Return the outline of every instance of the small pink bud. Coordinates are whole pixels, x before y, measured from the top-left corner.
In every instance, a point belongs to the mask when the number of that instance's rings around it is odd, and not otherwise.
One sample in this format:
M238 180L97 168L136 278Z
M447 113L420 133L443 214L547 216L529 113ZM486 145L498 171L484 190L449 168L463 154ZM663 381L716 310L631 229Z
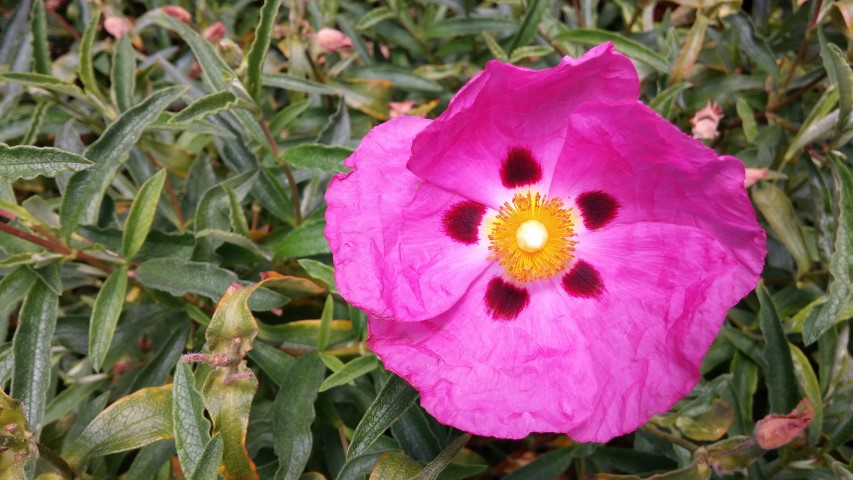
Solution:
M692 133L694 138L702 140L710 140L715 139L719 135L718 128L719 122L724 116L721 109L716 103L709 100L706 105L701 109L691 118L690 122L693 126Z
M205 29L203 33L203 38L212 43L217 43L225 36L226 32L226 28L224 24L220 22L216 22Z
M107 16L104 21L104 27L107 32L113 37L117 39L121 38L129 33L129 27L126 21L120 17L116 16Z
M406 100L399 102L389 102L388 104L390 112L390 117L394 118L407 115L412 111L415 105L415 101L411 100Z
M798 437L802 435L814 416L814 411L811 403L808 398L804 398L791 413L786 415L772 414L767 416L755 424L755 437L759 446L764 449L775 449L787 444Z
M347 36L338 30L329 28L323 28L315 35L320 46L327 51L336 51L353 48L352 40Z
M185 9L179 6L169 5L163 6L163 12L170 16L171 16L182 22L187 24L191 23L192 18L190 13Z
M753 185L767 176L769 172L769 168L745 168L745 175L744 186L747 188Z

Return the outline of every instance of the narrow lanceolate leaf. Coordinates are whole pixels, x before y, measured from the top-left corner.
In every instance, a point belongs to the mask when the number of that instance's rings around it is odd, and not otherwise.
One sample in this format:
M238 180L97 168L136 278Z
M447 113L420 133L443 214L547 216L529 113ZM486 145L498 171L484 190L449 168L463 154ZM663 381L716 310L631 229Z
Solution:
M742 122L743 130L748 142L752 143L755 138L758 134L757 126L752 108L751 108L746 100L742 97L738 97L736 107L737 112Z
M332 296L328 294L321 316L321 323L317 341L318 348L319 352L325 350L328 345L331 324L333 319L334 309L334 300Z
M829 269L832 276L832 282L829 287L829 297L826 303L821 306L818 315L811 315L807 318L803 327L803 338L807 346L814 342L828 329L837 322L843 321L842 312L846 306L853 302L853 176L842 160L832 154L833 173L839 197L838 206L839 214L834 249L829 265Z
M91 93L97 96L101 94L96 81L93 64L93 49L95 38L97 32L101 14L99 9L93 9L91 16L84 32L80 47L79 73L81 82L87 92Z
M0 74L0 79L16 82L25 86L42 88L49 91L81 98L85 97L81 89L72 83L60 79L47 74L15 72L7 72Z
M797 263L797 273L801 275L810 269L811 258L808 252L800 223L790 199L784 192L774 185L764 182L754 187L752 192L755 205L768 222L779 239L792 255Z
M338 146L332 146L317 144L304 144L286 150L284 153L284 160L289 164L297 168L312 169L333 173L342 173L350 170L343 166L343 161L352 154L352 149Z
M45 118L47 111L55 104L51 101L43 100L39 100L36 105L35 109L33 111L26 131L21 141L21 145L32 145L37 143L38 136L44 123Z
M34 0L32 9L31 28L33 36L33 68L36 73L45 74L51 74L51 65L52 65L47 35L47 29L46 14L43 0Z
M212 115L231 108L237 105L237 96L228 91L222 91L210 94L196 100L170 119L167 123L174 124L185 124L209 115Z
M438 478L441 473L450 463L455 456L465 445L472 436L466 433L459 436L450 443L439 455L423 468L423 469L418 475L415 480L434 480ZM548 476L544 475L538 478L548 478ZM564 467L558 474L566 469Z
M108 351L123 307L127 284L128 266L123 266L113 271L105 281L96 298L91 315L89 335L89 357L95 371L100 371L104 359Z
M37 278L28 267L23 266L17 268L6 274L0 280L0 312L15 305L26 293Z
M836 44L821 42L822 49L821 54L830 79L834 81L839 93L839 114L837 122L835 126L835 132L834 136L837 141L841 136L848 123L853 106L853 72L850 65L846 60L846 55Z
M66 461L73 466L78 465L85 459L139 448L160 440L171 439L173 435L172 420L172 384L156 387L144 388L119 399L95 417L67 450L65 456Z
M274 447L279 460L279 467L275 475L275 480L295 480L299 478L307 463L313 445L311 426L315 417L314 403L317 397L319 386L323 379L325 368L316 354L308 354L294 361L278 392L273 409Z
M113 57L110 73L112 93L119 112L124 112L133 107L136 76L135 77L136 63L135 54L128 35L124 35L118 40Z
M51 384L51 344L56 325L58 298L43 281L36 281L29 290L21 308L17 327L12 344L15 360L13 369L11 391L13 397L22 401L26 407L25 413L27 422L37 438L41 430L48 392Z
M368 480L409 480L417 478L422 468L420 464L402 452L395 452L384 452L378 457Z
M670 77L670 84L675 84L685 79L690 73L697 60L702 48L706 31L709 24L708 18L700 14L687 34L674 65Z
M343 385L348 383L359 377L364 375L379 367L380 363L378 359L374 355L369 355L352 360L343 366L341 370L329 376L320 387L321 392L337 386Z
M123 232L122 245L123 254L127 260L132 259L143 245L148 234L156 213L157 206L168 172L163 168L147 180L140 189L130 209Z
M523 466L506 477L507 480L534 480L548 478L555 478L562 474L570 465L572 461L574 449L570 447L555 450L545 454L533 461Z
M30 179L40 175L47 177L53 177L66 170L75 172L87 169L92 166L92 162L84 157L52 147L19 146L11 147L0 142L0 178L12 181L20 179Z
M517 33L513 38L508 51L512 52L517 48L526 45L532 41L536 35L537 29L543 14L547 9L551 2L548 0L532 0L528 3L528 7L521 25Z
M814 413L813 421L809 425L809 442L812 446L816 445L822 431L823 419L823 401L820 386L816 375L807 356L796 346L791 343L790 347L792 351L795 368L804 392L811 403Z
M478 35L485 31L512 32L519 26L516 21L504 18L490 17L458 17L445 20L440 20L430 25L425 32L426 38L444 38L453 36Z
M668 61L659 54L640 43L621 34L614 32L596 29L574 29L559 34L554 39L558 41L564 41L572 43L579 43L585 45L597 45L609 41L613 42L616 49L633 59L640 61L654 68L660 72L669 72L671 67Z
M207 443L198 459L196 468L185 478L188 480L216 480L219 476L219 466L221 463L223 455L223 443L221 435L217 434L212 437Z
M761 329L765 339L764 353L767 361L767 366L765 374L765 382L767 386L771 413L784 414L794 409L798 402L799 396L790 347L769 294L763 284L759 284L756 290L760 304L759 318Z
M202 396L195 387L192 371L186 363L180 362L176 366L173 383L173 402L172 400L175 444L182 471L187 472L193 472L200 466L199 461L202 456L207 445L210 441L210 423L204 416L204 406ZM219 459L214 466L214 471L218 471ZM220 449L221 458L221 437L219 437Z
M247 62L247 68L246 72L247 78L247 89L251 96L257 101L260 99L261 91L261 78L263 63L269 48L272 32L276 16L283 0L265 0L263 7L261 9L259 23L255 33L254 39L251 45L246 58Z
M394 12L390 10L387 6L382 6L372 10L361 17L355 25L355 29L363 31L385 20L391 19L395 16Z
M364 416L356 428L347 451L347 459L351 460L366 452L381 434L386 430L415 403L418 397L418 392L403 380L395 375L391 375L389 379L372 404L367 410Z
M126 160L131 149L139 139L145 127L155 120L164 109L186 91L186 87L176 86L163 89L154 93L138 105L130 109L108 127L97 141L88 147L84 156L97 164L88 171L75 173L69 181L60 211L62 236L67 239L81 223L93 223L100 206L103 196L114 177Z
M220 434L223 440L223 451L221 473L228 479L251 479L258 478L256 468L245 447L246 434L251 406L257 387L255 378L251 376L251 372L242 361L233 374L228 370L220 368L216 369L209 374L204 384L202 393L205 405L212 419L214 432ZM241 375L239 379L225 381L229 375Z

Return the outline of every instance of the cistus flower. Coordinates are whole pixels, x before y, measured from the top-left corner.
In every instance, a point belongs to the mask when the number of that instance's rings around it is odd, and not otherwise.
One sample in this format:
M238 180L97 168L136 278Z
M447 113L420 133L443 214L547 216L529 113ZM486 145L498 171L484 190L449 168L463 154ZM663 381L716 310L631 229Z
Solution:
M537 71L492 61L453 98L445 112L433 120L401 116L371 130L345 164L354 171L335 177L327 190L326 236L333 252L337 289L345 299L369 314L369 347L395 372L420 391L422 406L438 420L473 434L519 439L531 432L562 432L579 441L604 441L637 428L653 415L665 411L692 389L700 377L698 368L727 311L755 286L765 258L764 236L744 189L744 168L736 158L718 155L676 128L638 100L639 82L632 62L605 43L578 59L566 58L556 67Z

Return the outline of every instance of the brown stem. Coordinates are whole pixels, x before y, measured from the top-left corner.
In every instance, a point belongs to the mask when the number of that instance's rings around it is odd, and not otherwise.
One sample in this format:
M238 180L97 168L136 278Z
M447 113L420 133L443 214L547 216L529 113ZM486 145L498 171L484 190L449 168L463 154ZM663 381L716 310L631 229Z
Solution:
M38 449L40 458L44 460L57 470L61 477L66 480L72 480L76 478L75 472L66 461L49 448L41 443L37 443L36 445Z
M171 182L167 174L164 185L168 197L175 211L178 222L178 226L181 231L185 231L185 219L183 213ZM144 151L145 156L146 156L155 168L163 168L154 158L152 154L148 151Z
M48 7L46 11L60 26L72 36L76 42L80 42L82 39L80 35L74 28L71 24L66 21L64 17L53 9Z
M290 186L292 201L294 208L294 222L296 226L300 225L302 222L299 194L295 179L289 166L286 162L282 161L281 164ZM272 153L276 161L278 160L279 154L278 146L273 137L264 119L262 117L258 122L269 144Z
M95 267L107 273L112 273L112 269L102 264L100 259L94 257L82 252L76 251L60 243L56 243L42 238L12 226L7 223L0 222L0 230L27 241L38 245L48 249L73 258L86 261Z

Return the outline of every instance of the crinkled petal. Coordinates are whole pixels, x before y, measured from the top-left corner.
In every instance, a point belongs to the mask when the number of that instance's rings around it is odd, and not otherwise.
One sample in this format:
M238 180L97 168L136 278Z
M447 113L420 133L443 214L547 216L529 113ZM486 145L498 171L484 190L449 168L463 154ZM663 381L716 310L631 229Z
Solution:
M711 234L740 263L740 274L755 281L763 266L766 251L765 233L757 223L755 214L744 187L744 167L736 158L727 156L719 157L702 143L687 136L652 110L639 102L612 104L601 102L591 102L575 108L570 118L565 144L549 194L573 202L586 192L602 191L616 198L620 206L610 225L621 225L636 222L657 222L696 227Z
M487 266L487 245L482 241L472 245L455 241L442 230L442 217L447 209L464 199L442 189L425 183L405 168L412 140L430 121L414 117L401 117L385 123L371 130L345 164L355 171L334 178L327 191L326 233L333 255L337 288L349 302L374 316L402 321L415 321L433 317L447 310L466 292L471 283Z
M421 392L421 403L428 412L441 422L475 434L506 438L521 438L533 431L561 431L584 421L594 407L592 401L599 387L590 362L589 348L567 308L566 297L552 280L530 290L530 305L511 321L492 319L486 309L484 299L489 281L503 272L496 264L474 283L465 297L449 311L429 321L402 324L397 322L370 318L368 346L383 360L385 367L404 378Z
M565 137L566 120L575 106L590 98L615 101L636 100L638 93L638 79L631 61L613 50L609 43L576 60L567 59L555 68L535 71L493 61L486 65L486 69L455 97L448 109L418 136L414 143L408 168L418 176L473 200L497 209L506 199L507 183L501 174L502 164L512 149L525 149L541 167L541 176L531 183L546 192Z
M421 392L422 406L440 421L472 433L507 438L520 438L531 432L565 432L577 441L605 441L637 428L655 414L665 411L692 389L699 377L698 367L725 315L725 311L753 287L737 275L737 264L713 238L694 228L662 224L637 223L579 235L576 261L584 260L598 272L604 288L593 298L570 296L557 278L529 286L530 304L514 320L494 320L488 314L483 301L488 280L501 271L495 267L486 272L453 309L429 321L405 324L371 319L369 345L382 359L386 367L405 378Z

